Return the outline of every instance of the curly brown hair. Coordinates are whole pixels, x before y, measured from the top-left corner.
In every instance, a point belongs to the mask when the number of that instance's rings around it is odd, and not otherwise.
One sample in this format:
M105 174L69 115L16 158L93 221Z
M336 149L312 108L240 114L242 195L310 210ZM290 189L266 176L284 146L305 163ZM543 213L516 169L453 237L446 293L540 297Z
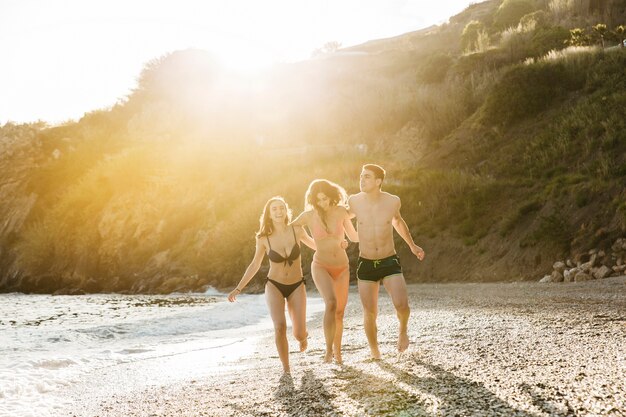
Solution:
M322 193L330 199L330 206L345 205L347 200L347 194L344 188L328 180L322 179L317 179L311 182L305 194L305 210L315 209L321 219L325 229L329 230L326 221L326 214L324 210L321 210L317 203L317 197L319 193Z

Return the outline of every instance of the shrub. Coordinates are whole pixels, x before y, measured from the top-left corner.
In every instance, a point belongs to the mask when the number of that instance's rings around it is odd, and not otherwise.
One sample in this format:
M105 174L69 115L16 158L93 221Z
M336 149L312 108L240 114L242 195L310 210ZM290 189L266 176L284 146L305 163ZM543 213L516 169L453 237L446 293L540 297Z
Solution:
M419 67L417 76L419 81L426 83L439 83L444 80L454 60L448 55L440 53L436 53L428 57L423 64Z
M529 48L531 56L541 56L552 50L558 50L562 49L566 46L566 42L569 38L570 34L568 30L559 26L552 27L539 27L534 33L531 39Z
M524 15L520 20L519 24L523 26L528 26L532 24L535 28L539 28L544 27L548 25L548 16L546 12L542 10L540 10Z
M531 0L504 0L496 12L494 18L494 26L501 29L517 25L522 17L534 11L535 7Z
M570 225L562 214L558 213L554 213L547 216L541 217L539 226L538 227L533 234L534 238L540 241L546 241L551 242L559 246L563 250L569 249L573 233Z
M558 62L542 62L530 65L517 65L503 75L502 79L496 84L487 98L482 110L482 120L487 123L508 125L519 121L525 118L533 116L546 109L558 98L563 96L566 92L582 87L583 80L576 76L572 75L564 63Z
M461 38L462 49L466 51L473 51L478 49L477 44L478 38L479 40L479 35L485 31L485 27L483 23L473 20L468 23L465 27L462 33Z

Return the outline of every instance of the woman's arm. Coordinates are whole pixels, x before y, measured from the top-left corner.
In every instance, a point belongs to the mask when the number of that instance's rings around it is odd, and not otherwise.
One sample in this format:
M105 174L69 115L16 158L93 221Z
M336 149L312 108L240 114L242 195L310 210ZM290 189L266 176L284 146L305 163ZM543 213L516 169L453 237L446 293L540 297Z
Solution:
M262 242L260 237L256 237L256 248L253 260L251 262L247 268L243 276L237 286L229 293L228 298L229 301L232 302L236 300L236 296L240 294L242 290L249 282L259 270L265 253L265 244Z
M317 250L315 241L311 237L304 229L303 227L298 227L295 229L298 237L301 242L313 250Z
M305 211L300 214L297 218L290 223L288 224L291 226L304 226L308 224L310 217L311 210L307 211Z

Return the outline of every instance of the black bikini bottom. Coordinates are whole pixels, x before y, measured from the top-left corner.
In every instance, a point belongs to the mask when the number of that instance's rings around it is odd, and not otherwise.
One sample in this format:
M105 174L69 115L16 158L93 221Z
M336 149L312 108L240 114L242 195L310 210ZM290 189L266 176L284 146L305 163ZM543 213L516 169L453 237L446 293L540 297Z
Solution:
M266 283L271 282L282 294L284 298L288 298L294 290L295 290L301 285L305 285L305 280L303 276L302 280L292 284L283 284L269 278L266 278Z

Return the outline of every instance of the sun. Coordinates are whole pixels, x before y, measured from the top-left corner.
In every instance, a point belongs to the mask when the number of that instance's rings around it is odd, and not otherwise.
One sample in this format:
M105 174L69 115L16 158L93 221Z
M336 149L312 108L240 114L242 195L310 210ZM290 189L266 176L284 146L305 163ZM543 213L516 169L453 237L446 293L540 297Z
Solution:
M211 52L221 66L226 69L241 75L251 76L259 73L271 67L276 61L268 49L258 45L236 39L230 40L223 40L219 47L211 46L207 47L207 51Z

